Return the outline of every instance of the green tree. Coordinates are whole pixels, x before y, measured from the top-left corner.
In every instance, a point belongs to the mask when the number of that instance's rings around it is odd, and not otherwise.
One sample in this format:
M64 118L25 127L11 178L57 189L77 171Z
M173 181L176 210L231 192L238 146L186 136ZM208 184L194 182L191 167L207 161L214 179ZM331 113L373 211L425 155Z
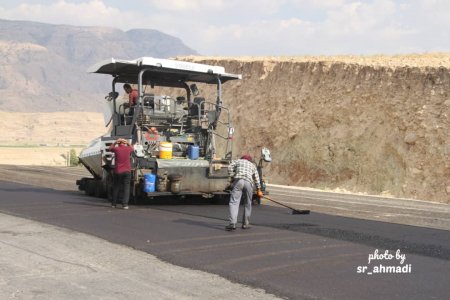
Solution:
M70 152L70 160L69 165L72 166L78 166L79 164L79 159L75 149L71 149Z

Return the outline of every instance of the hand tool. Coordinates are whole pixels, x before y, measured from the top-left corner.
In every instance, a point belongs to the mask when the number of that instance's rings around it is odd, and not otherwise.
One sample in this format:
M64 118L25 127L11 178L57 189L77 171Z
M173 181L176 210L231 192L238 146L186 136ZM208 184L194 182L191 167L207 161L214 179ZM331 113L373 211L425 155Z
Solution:
M268 197L263 195L262 198L264 198L277 204L290 209L292 210L292 214L310 214L310 210L301 210L295 209L287 205L274 200Z

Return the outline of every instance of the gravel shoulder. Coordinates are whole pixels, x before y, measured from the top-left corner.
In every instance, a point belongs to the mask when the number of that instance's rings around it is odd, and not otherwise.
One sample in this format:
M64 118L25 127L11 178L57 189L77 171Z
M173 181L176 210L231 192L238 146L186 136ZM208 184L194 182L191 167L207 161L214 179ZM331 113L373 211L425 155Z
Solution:
M231 282L219 276L200 271L191 270L166 263L149 254L84 234L33 221L0 213L0 248L2 252L0 259L0 299L125 299L275 299L279 299L261 290Z

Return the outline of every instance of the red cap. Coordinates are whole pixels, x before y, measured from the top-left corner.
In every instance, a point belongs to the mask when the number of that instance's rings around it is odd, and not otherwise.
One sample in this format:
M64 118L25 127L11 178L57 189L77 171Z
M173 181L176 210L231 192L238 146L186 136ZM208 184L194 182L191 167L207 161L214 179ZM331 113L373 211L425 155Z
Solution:
M249 160L247 161L252 161L252 157L248 154L244 154L241 158L242 159Z

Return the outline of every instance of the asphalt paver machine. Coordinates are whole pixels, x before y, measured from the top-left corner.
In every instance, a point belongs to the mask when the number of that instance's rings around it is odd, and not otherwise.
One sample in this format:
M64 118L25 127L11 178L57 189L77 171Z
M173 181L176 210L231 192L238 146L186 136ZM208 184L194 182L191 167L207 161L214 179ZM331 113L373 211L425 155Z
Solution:
M91 67L88 72L108 75L112 76L112 89L105 98L105 122L109 130L106 134L92 141L90 145L80 153L79 160L94 177L77 179L77 185L89 195L111 198L112 182L112 173L114 166L114 155L107 149L117 138L127 139L133 146L131 191L133 200L176 195L182 197L193 195L200 195L211 198L219 198L227 195L230 182L227 169L232 159L232 146L234 129L231 121L230 110L222 105L222 85L228 81L242 79L241 75L226 73L224 67L161 58L143 57L135 60L122 60L110 59L99 63ZM138 90L137 104L133 107L129 107L127 97L118 97L126 82ZM202 85L215 86L216 96L212 101L201 96L200 91ZM260 175L263 161L270 161L270 152L264 147L261 152L262 156L258 164Z

